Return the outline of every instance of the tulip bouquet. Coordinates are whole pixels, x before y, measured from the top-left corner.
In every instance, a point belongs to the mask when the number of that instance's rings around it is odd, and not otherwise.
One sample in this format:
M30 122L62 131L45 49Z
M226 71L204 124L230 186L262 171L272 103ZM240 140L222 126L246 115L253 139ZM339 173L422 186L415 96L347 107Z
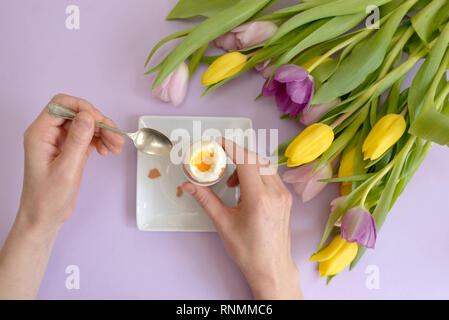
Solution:
M298 135L280 144L277 151L278 164L293 168L286 171L283 177L305 201L312 199L329 183L340 183L341 196L331 202L331 212L316 252L309 260L319 262L319 274L330 279L348 266L353 269L368 247L374 248L377 235L383 224L389 211L434 144L449 145L449 83L445 75L449 65L449 0L317 0L304 2L269 13L265 12L276 0L180 0L166 19L187 19L200 16L206 18L197 25L169 36L157 44L149 56L147 63L158 48L171 39L184 38L159 64L147 73L158 72L153 89L154 94L164 100L179 104L185 92L189 76L193 74L200 63L210 64L202 79L206 94L216 89L228 81L252 69L259 71L266 80L259 97L274 97L282 118L295 120L308 126ZM404 77L418 62L424 60L409 88L404 88ZM208 56L204 53L210 43L230 52L220 56ZM378 12L379 20L373 19L373 13Z

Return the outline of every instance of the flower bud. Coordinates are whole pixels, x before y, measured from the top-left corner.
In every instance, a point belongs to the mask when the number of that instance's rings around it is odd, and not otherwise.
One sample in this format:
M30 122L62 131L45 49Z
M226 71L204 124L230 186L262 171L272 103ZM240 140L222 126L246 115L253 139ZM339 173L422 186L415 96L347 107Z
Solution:
M314 90L314 79L310 76L306 70L296 65L290 64L279 67L275 72L273 79L267 79L262 89L262 95L265 97L275 96L276 103L279 110L284 114L288 114L292 117L296 117L301 112L306 112L310 105Z
M242 54L238 52L232 52L224 55L215 60L204 73L202 79L202 84L205 86L212 85L221 81L235 74L241 70L245 65L247 60L247 56Z
M182 62L176 69L165 78L163 82L156 87L152 92L153 95L163 101L171 103L175 106L180 105L184 99L186 94L189 80L189 72L188 67L185 62Z
M287 157L287 166L289 167L298 166L312 161L316 159L326 151L331 145L334 138L334 134L332 128L322 123L316 123L306 128L290 143L285 152L285 157Z
M330 202L330 216L337 207L340 203L342 201L347 197L345 196L341 196L334 199ZM342 218L341 217L333 224L337 227L341 227L341 222Z
M216 46L228 51L240 50L252 47L257 45L269 39L276 32L278 27L273 22L269 21L253 21L241 25L228 32L217 38L214 42Z
M356 148L355 147L350 150L350 151L343 155L342 159L341 159L339 168L338 173L338 177L343 177L352 176L354 173L354 164L355 160ZM340 192L342 196L349 195L347 194L351 193L352 187L352 182L348 181L342 181L340 187Z
M362 246L369 248L374 248L376 240L376 225L373 217L370 212L365 209L360 207L356 207L349 210L344 216L342 221L341 230L342 238L346 239L349 242L355 242Z
M370 159L375 160L381 156L392 146L399 140L405 131L406 127L406 123L402 115L396 114L387 114L379 120L371 130L364 142L362 148L364 155L364 160Z
M321 182L318 180L324 179L328 179L332 177L332 168L330 164L325 165L313 174L313 171L319 161L315 161L290 170L289 170L284 173L282 177L284 182L292 184L295 191L298 195L302 196L302 201L305 202L309 201L319 194L326 186L328 184L325 182Z
M328 246L317 253L311 256L310 261L314 262L315 261L319 262L319 269L320 277L335 275L342 271L353 261L356 256L358 251L358 247L356 243L349 243L339 235L337 235Z
M337 99L332 101L325 103L315 105L311 105L309 109L301 114L299 121L303 124L308 126L319 121L322 116L329 110L339 103L340 103L340 99Z

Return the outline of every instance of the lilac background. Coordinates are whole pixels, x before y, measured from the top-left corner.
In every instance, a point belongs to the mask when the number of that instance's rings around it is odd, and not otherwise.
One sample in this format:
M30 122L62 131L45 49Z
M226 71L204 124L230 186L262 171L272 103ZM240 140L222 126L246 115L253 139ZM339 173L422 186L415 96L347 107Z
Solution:
M280 128L280 140L298 133L299 127L292 121L281 121L271 98L253 102L263 83L263 79L251 72L203 98L199 98L201 93L200 78L203 68L194 77L185 102L179 109L157 101L149 93L153 78L142 76L145 58L153 45L163 36L185 27L188 23L162 20L176 1L118 0L63 1L59 0L1 0L0 5L0 38L2 42L0 53L0 133L2 140L0 194L1 198L0 243L4 241L15 217L21 190L23 166L22 134L53 95L60 92L86 98L125 129L135 130L139 115L239 116L252 118L255 128ZM74 217L64 226L57 240L39 295L43 299L98 299L103 298L172 299L238 299L251 297L249 289L240 271L228 257L216 233L161 233L139 232L135 224L136 153L128 143L122 155L105 158L93 155L87 167ZM447 209L447 190L449 186L449 153L444 147L435 147L392 211L378 238L376 250L368 252L355 270L342 272L328 287L319 277L315 265L307 261L317 245L328 215L328 202L337 195L337 186L331 186L311 203L304 204L296 197L292 213L292 248L294 257L301 271L301 283L306 298L366 298L370 299L393 298L449 298L447 271L449 267L449 213ZM65 28L65 7L70 4L78 4L81 11L81 30L71 32ZM81 268L81 290L65 289L65 268L72 263ZM368 290L365 285L366 277L365 270L368 265L377 265L380 270L380 290ZM174 45L164 46L156 57L155 62Z

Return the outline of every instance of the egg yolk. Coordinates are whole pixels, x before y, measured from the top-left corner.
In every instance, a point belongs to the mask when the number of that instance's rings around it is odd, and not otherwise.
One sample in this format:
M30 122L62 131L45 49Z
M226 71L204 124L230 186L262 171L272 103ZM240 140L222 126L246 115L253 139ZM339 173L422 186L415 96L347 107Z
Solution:
M191 162L192 164L198 168L201 172L205 172L209 170L211 168L214 156L214 152L201 151Z

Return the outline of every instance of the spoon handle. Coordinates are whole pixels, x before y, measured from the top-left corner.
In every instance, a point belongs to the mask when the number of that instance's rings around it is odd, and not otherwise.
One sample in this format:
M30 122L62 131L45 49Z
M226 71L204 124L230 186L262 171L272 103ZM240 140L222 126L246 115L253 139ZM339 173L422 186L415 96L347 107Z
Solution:
M69 120L73 120L76 116L77 112L65 107L55 103L49 103L47 107L47 112L51 115L56 117L65 119ZM129 137L129 133L127 133L123 131L113 127L100 123L96 122L95 126L104 129Z

